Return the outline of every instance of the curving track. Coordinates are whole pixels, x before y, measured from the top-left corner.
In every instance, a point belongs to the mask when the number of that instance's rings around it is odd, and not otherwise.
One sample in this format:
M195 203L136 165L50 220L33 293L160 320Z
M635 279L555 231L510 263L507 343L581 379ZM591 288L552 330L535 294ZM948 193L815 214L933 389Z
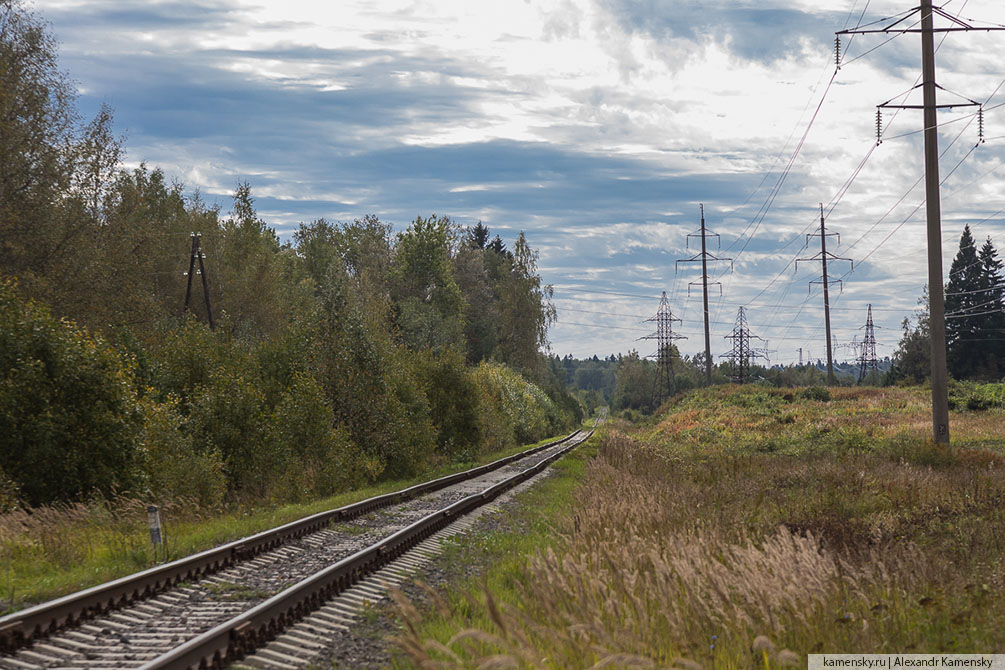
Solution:
M549 463L593 434L578 431L563 439L474 469L318 515L116 581L0 618L0 641L7 649L0 656L0 669L37 670L48 668L179 668L225 665L268 643L300 619L314 612L315 620L336 627L346 624L346 616L324 604L341 593L347 599L357 590L357 602L375 598L377 591L364 580L454 521L542 471ZM298 667L291 647L312 650L323 643L308 628L288 633L271 659L272 668Z

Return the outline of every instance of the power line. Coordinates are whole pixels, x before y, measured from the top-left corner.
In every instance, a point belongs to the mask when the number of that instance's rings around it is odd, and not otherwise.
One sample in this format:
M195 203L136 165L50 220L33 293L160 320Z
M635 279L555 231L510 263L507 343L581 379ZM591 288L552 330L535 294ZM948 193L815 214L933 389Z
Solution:
M943 10L932 6L932 0L921 0L921 6L914 10L921 17L922 69L924 109L924 145L926 188L929 288L929 311L931 354L932 416L934 438L937 443L949 444L948 375L946 361L946 335L943 290L940 186L937 117L937 84L935 80L935 54L934 33L961 30L973 30L971 26L950 15ZM950 20L956 27L935 29L933 20L935 13ZM880 31L870 30L842 31L861 34L872 32L890 32L905 19L901 19ZM990 28L987 30L1000 30L1003 28ZM912 28L904 32L915 32Z

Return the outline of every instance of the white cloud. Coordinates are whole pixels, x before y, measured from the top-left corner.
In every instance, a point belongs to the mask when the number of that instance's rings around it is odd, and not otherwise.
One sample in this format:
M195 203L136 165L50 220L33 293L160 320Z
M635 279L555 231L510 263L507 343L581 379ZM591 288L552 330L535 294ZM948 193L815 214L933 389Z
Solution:
M505 235L523 229L540 249L545 282L657 296L667 286L684 314L701 314L686 289L695 274L673 273L673 260L691 256L684 239L697 225L697 202L706 202L710 227L723 235L722 257L738 257L735 274L722 276L726 297L715 306L720 321L731 322L736 303L754 299L799 251L802 233L813 229L818 202L830 203L871 147L877 104L911 87L920 70L917 35L904 36L838 71L791 173L765 217L760 212L833 74L832 33L858 18L861 1L824 5L814 0L751 0L693 3L633 3L616 0L533 0L492 4L453 0L171 2L38 0L37 10L52 22L85 103L112 102L129 131L128 158L156 165L222 201L238 179L249 179L281 231L321 215L348 218L370 212L399 217L446 207L459 222L483 221ZM920 187L894 206L921 173L921 147L919 129L920 113L886 114L887 140L875 150L827 223L843 234L839 253L869 260L845 278L846 319L837 327L850 334L870 301L894 306L878 316L890 339L925 282L924 208L904 222L925 196ZM948 148L967 120L942 127L943 175L964 159L943 189L945 264L948 268L963 222L977 222L975 237L990 234L1005 246L1002 224L1005 107L987 111L988 143L976 149L976 123ZM1002 80L1003 34L951 35L939 53L939 79L946 88L983 101ZM803 280L788 271L750 307L769 338L821 329ZM556 353L623 352L627 339L618 331L560 325L553 332ZM1005 6L995 0L948 0L946 10L1005 24ZM866 21L908 9L907 0L871 2ZM849 47L848 61L886 39L862 35ZM624 296L633 313L655 311L656 303ZM780 360L792 360L799 342L779 339ZM965 118L966 110L942 114L941 121ZM737 237L757 227L755 240Z

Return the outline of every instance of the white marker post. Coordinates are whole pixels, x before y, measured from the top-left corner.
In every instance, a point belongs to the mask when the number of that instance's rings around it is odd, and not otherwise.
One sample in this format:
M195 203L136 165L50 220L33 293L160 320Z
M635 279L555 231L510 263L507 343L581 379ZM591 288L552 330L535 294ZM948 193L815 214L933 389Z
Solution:
M148 520L151 542L153 547L155 560L157 559L159 545L163 544L162 528L159 510L156 505L148 505L147 510L148 516Z

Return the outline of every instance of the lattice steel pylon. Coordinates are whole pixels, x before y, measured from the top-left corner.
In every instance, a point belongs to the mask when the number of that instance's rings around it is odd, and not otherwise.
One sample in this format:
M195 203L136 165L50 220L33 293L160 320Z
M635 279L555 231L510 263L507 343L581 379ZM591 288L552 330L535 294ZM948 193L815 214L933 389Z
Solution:
M873 322L872 305L869 303L868 308L867 321L864 327L865 331L863 342L861 344L861 353L858 358L859 368L859 373L858 382L861 383L865 378L870 370L874 371L878 370L878 356L876 350L875 326Z
M858 335L854 335L851 342L840 344L835 344L834 349L847 349L851 354L852 360L857 362L859 358L862 343L857 340Z
M722 358L729 358L733 369L732 380L736 383L743 384L749 377L750 359L764 358L767 362L768 356L766 348L757 348L750 346L753 340L765 341L763 339L751 333L746 318L745 309L740 306L734 327L730 335L724 336L724 339L731 339L733 343L733 348L731 352L721 355Z
M657 330L651 334L638 339L645 340L657 340L658 346L657 352L651 356L657 358L657 371L653 391L654 407L658 408L662 403L663 399L671 397L675 391L675 381L672 362L672 342L687 337L673 333L673 322L681 323L681 320L673 316L671 311L667 293L663 290L659 309L655 316L645 320L645 322L656 322Z

